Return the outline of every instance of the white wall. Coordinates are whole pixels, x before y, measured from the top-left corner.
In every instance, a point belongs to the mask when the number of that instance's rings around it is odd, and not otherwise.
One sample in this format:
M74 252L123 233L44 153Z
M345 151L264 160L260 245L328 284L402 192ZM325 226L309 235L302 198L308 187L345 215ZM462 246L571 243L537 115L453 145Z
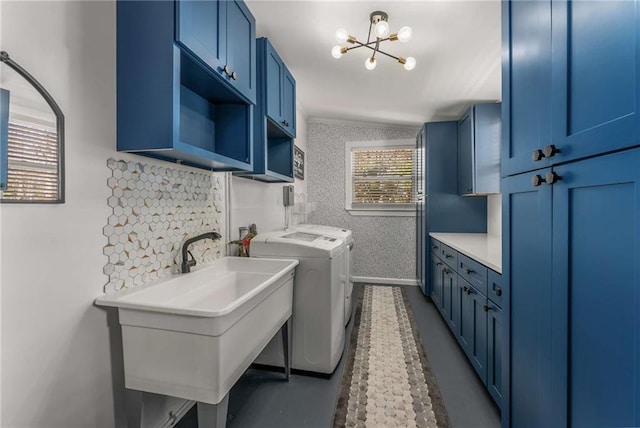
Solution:
M253 222L257 225L258 233L283 229L285 222L285 212L283 204L283 195L282 188L286 183L264 183L234 176L231 181L230 202L231 209L229 222L231 226L230 235L232 239L238 239L238 228L242 226L247 227ZM298 105L296 118L297 136L294 144L303 151L307 158L307 130L306 117L304 112ZM295 202L298 206L306 200L307 188L306 181L296 178L294 182ZM293 215L290 224L301 223L301 216Z
M501 194L487 195L487 233L488 237L496 242L500 243L502 238L502 211Z
M92 305L94 298L101 294L106 280L101 270L106 260L100 251L106 241L101 231L110 212L105 202L108 195L106 159L114 154L115 134L115 3L99 2L15 2L2 0L2 47L46 87L61 107L66 116L66 203L61 205L1 205L2 217L1 231L2 325L2 427L112 427L116 425L113 394L109 337L105 312Z

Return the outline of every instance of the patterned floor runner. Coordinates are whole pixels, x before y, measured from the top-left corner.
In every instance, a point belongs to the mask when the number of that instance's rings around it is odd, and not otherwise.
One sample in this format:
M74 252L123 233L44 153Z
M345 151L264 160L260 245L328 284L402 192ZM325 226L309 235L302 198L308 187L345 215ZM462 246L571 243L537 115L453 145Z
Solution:
M450 424L436 381L430 369L419 338L411 310L402 287L365 285L356 311L350 349L342 379L340 394L334 418L334 427L419 427L449 428Z

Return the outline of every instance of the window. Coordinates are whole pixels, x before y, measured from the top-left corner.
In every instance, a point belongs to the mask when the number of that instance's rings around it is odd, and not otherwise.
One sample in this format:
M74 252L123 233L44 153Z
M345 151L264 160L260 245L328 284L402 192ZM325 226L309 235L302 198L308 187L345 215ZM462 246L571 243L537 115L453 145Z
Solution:
M415 212L415 190L416 162L415 143L411 140L396 140L394 141L359 142L351 142L346 144L346 170L347 174L346 209L353 215L413 216Z

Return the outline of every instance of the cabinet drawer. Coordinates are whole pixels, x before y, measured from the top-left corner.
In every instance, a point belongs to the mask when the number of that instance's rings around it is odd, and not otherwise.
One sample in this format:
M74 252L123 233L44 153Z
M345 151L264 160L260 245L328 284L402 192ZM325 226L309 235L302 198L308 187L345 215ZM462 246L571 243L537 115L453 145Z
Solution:
M487 297L498 306L502 308L503 285L502 280L502 275L495 272L494 270L488 269L487 280Z
M457 269L458 274L487 297L487 268L483 265L463 254L458 254Z
M458 255L457 251L443 244L440 244L440 250L441 258L447 265L456 270L457 264Z

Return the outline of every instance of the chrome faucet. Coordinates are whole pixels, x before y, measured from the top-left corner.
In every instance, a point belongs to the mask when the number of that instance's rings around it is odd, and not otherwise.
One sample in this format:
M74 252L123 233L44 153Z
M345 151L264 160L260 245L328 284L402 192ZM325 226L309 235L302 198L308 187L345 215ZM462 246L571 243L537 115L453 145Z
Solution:
M222 237L218 232L212 231L187 239L184 243L181 250L182 258L181 273L190 273L190 268L196 265L196 261L188 250L189 245L200 240L209 238L215 241L222 238ZM191 255L191 260L188 260L188 255Z

